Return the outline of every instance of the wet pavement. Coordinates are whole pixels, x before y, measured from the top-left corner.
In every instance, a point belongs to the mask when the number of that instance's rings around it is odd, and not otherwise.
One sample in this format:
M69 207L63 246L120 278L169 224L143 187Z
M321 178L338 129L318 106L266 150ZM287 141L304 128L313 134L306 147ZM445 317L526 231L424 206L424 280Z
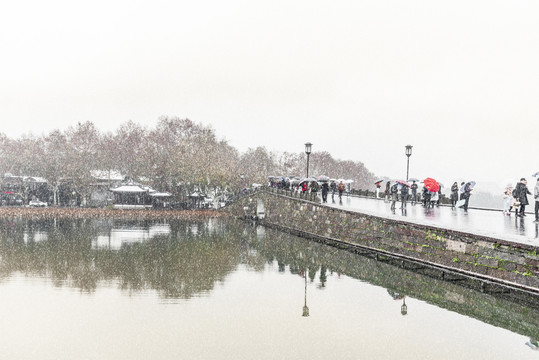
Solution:
M420 204L412 205L408 201L406 210L400 210L401 202L397 202L395 211L391 211L391 203L380 199L351 196L343 196L341 203L336 194L333 202L330 194L326 205L376 216L380 216L392 219L453 230L521 243L535 246L539 246L539 223L534 223L534 214L528 214L524 218L516 217L514 213L509 216L503 215L501 210L489 210L469 208L466 213L462 208L452 209L448 206L442 206L426 209Z

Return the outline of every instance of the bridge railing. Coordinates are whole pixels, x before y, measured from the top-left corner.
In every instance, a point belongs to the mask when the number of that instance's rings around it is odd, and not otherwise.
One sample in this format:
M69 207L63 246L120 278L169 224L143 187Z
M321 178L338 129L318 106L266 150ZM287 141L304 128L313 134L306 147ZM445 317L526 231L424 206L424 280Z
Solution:
M292 197L304 200L315 202L319 200L319 197L317 192L309 192L311 191L303 192L299 192L294 190L278 188L266 187L265 186L264 190L273 193L285 196Z
M248 197L261 192L264 191L285 196L291 197L314 202L320 201L321 197L320 197L319 193L307 192L298 192L294 190L279 188L275 188L267 186L260 186L262 187L255 188L245 192L239 193L235 196L229 199L228 202L232 203L236 201L245 197Z

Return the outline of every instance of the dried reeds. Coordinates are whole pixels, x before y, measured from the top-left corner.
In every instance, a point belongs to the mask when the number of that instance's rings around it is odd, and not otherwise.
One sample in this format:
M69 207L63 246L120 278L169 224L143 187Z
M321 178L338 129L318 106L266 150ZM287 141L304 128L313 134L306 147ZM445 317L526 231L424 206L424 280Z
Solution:
M33 219L82 219L99 218L116 219L139 220L175 219L182 220L194 220L203 218L220 217L227 215L222 212L211 210L151 210L133 209L125 210L105 208L63 208L59 207L37 208L11 207L0 207L0 218L6 218L21 217Z

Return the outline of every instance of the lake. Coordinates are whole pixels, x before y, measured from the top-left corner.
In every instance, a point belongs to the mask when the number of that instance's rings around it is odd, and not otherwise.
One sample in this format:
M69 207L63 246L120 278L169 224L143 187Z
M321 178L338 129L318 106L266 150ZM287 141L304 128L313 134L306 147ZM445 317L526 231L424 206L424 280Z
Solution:
M206 218L199 221L72 219L36 220L15 217L0 220L0 339L0 359L364 359L539 359L539 352L534 344L539 337L539 309L535 302L482 292L454 281L445 281L420 271L413 271L266 228L223 218Z

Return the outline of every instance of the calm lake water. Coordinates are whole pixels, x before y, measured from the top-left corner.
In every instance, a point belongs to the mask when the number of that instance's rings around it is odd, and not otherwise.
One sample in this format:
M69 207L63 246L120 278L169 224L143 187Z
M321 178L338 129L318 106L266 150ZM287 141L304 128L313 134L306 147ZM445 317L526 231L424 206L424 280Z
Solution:
M211 219L198 222L77 220L36 221L16 219L0 221L0 359L348 359L539 359L539 353L529 342L539 338L539 309L371 259L275 231L222 219Z

